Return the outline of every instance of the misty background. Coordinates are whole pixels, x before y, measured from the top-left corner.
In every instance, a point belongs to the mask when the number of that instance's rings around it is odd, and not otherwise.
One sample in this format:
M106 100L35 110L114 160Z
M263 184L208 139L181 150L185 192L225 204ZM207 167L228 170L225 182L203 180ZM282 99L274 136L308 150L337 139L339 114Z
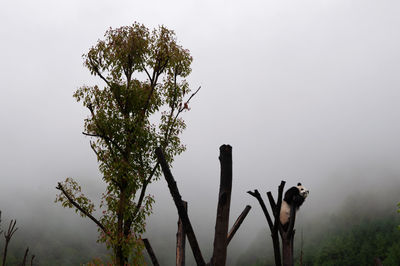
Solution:
M234 175L231 206L231 223L249 203L253 208L230 245L228 255L232 262L242 255L260 233L267 231L266 222L258 204L246 191L256 189L263 193L270 190L276 195L280 180L287 180L286 189L300 181L311 191L300 212L298 221L324 216L343 204L348 197L362 193L370 195L368 204L380 202L395 212L396 203L400 201L400 122L400 30L400 1L372 1L368 0L240 1L54 1L45 0L33 1L13 0L0 3L0 168L0 209L3 213L2 229L12 217L17 219L17 236L22 239L29 234L59 236L61 246L64 238L96 249L96 229L90 220L81 218L71 210L54 203L57 182L71 176L79 182L83 190L94 202L98 202L105 187L97 168L96 158L89 146L89 139L81 134L87 111L71 97L73 92L82 85L104 84L85 69L81 57L108 29L139 22L152 29L162 24L175 31L180 44L190 50L194 59L189 80L192 88L203 87L191 102L191 110L183 115L188 127L181 136L188 150L176 158L172 170L183 198L189 202L189 214L205 257L209 259L212 246L219 181L219 145L232 144ZM173 265L177 213L165 181L162 177L159 182L152 184L149 191L155 198L156 202L144 236L149 238L160 261ZM33 253L40 242L28 243ZM187 256L192 257L188 247Z

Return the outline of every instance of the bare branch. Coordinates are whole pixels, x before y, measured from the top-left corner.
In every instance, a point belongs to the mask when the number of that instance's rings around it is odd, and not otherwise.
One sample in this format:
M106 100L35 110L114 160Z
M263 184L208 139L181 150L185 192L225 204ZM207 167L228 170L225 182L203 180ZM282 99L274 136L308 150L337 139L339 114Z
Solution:
M142 239L142 240L149 255L154 266L159 266L158 260L157 259L148 239Z
M17 230L19 228L15 228L16 222L16 220L11 220L8 228L7 232L4 232L4 236L6 241L4 249L3 257L3 261L2 265L5 266L6 259L8 247L8 245L13 235Z
M104 140L109 142L113 144L120 152L122 154L124 154L124 150L113 140L109 137L105 135L99 134L93 134L85 132L82 132L83 135L92 137L96 137L104 139Z
M178 211L179 217L182 221L187 237L197 264L197 265L204 266L205 262L201 253L194 231L187 213L185 210L183 202L174 178L165 159L162 149L159 146L156 150L157 159L161 166L171 194L175 203L176 207Z
M29 250L29 248L27 248L24 255L22 265L23 266L27 265L26 264L26 260Z
M239 228L246 217L251 209L251 206L249 205L247 205L235 222L231 229L230 230L227 237L227 244L229 245L230 242Z
M264 202L260 194L256 188L254 191L255 192L250 191L246 192L251 195L257 199L262 209L267 220L269 226L272 232L273 227L273 223L268 211Z

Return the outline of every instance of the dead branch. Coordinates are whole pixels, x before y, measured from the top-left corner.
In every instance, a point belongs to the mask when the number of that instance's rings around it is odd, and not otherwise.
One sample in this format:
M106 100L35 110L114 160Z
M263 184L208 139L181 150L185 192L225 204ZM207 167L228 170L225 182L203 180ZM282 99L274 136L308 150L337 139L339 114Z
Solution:
M148 239L142 239L142 240L149 255L154 266L159 266L158 260L157 259Z
M178 222L178 230L176 236L176 265L179 266L184 266L185 264L185 244L186 236L181 219L179 219ZM186 212L187 212L187 202L185 201L183 201Z
M35 255L32 255L31 258L31 266L33 266L33 261L35 257Z
M231 229L230 230L227 237L227 244L229 245L230 242L239 228L246 217L251 209L251 206L249 205L247 205L235 222Z
M260 205L267 220L269 226L272 231L273 225L273 223L271 218L269 214L265 204L258 190L256 189L255 188L254 192L250 191L246 192L257 199Z
M11 220L8 228L7 232L4 232L5 241L6 241L4 249L3 257L3 261L2 265L5 266L6 259L8 247L8 245L12 237L17 230L19 228L15 228L16 222L16 220Z
M178 213L179 217L182 221L184 228L186 234L194 256L196 261L197 265L204 266L205 262L201 253L194 231L187 213L185 210L184 205L175 180L169 168L168 164L165 159L162 149L159 146L156 150L157 159L161 166L171 194L175 203Z
M26 264L26 259L29 251L29 247L28 247L25 252L23 259L22 266L25 266Z

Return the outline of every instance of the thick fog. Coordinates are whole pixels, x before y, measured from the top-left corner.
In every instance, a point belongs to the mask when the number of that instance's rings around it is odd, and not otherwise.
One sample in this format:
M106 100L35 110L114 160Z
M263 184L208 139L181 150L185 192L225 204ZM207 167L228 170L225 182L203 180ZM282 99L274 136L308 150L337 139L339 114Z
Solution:
M400 16L400 1L340 0L268 1L117 1L16 1L2 1L0 7L0 120L1 124L0 137L0 209L5 217L15 218L29 229L57 228L77 232L87 232L95 240L95 229L90 222L54 203L57 182L73 176L96 203L105 187L97 168L96 159L89 145L89 139L81 134L86 110L72 98L73 92L81 85L103 84L83 67L82 56L109 28L132 24L135 20L151 28L162 24L175 31L180 44L190 50L194 59L189 80L192 88L203 87L190 104L191 110L183 115L188 125L182 137L188 150L175 159L172 170L184 200L189 201L189 213L205 253L211 252L219 181L218 151L221 144L232 144L234 173L231 215L232 222L248 203L253 207L230 247L244 250L259 233L267 228L257 202L245 192L257 188L263 193L270 190L275 194L281 180L287 180L287 188L301 182L310 189L310 195L299 214L300 220L311 214L322 214L343 203L346 197L358 191L374 191L372 201L385 199L389 187L400 187L400 122ZM146 236L155 242L154 249L160 255L174 252L177 213L165 181L161 180L150 187L150 193L155 196L154 214L149 218Z

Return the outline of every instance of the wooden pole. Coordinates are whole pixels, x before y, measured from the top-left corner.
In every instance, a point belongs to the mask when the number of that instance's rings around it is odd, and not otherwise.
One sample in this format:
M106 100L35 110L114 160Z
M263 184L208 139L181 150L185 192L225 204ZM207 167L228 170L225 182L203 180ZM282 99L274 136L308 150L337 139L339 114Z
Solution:
M251 209L251 206L249 205L248 204L237 219L233 226L230 230L227 237L227 244L229 245L230 242L237 231L248 214Z
M185 210L183 202L174 178L165 159L162 149L159 146L156 150L157 159L161 166L171 194L175 203L178 213L179 217L181 220L190 245L196 262L198 266L204 266L205 262L201 253L194 231L187 213Z
M225 266L226 262L227 252L227 238L229 226L229 218L231 197L232 183L232 147L229 145L222 145L220 148L220 154L219 158L221 167L220 184L217 211L214 240L214 245L213 254L211 262L212 266Z
M179 217L178 224L178 230L176 236L177 240L176 245L176 265L179 266L184 266L185 264L185 244L186 236L184 231L183 224L180 218ZM187 202L185 201L183 201L186 212L187 212Z
M144 241L145 247L149 255L154 266L159 266L158 260L157 259L148 239L142 239L143 243Z

